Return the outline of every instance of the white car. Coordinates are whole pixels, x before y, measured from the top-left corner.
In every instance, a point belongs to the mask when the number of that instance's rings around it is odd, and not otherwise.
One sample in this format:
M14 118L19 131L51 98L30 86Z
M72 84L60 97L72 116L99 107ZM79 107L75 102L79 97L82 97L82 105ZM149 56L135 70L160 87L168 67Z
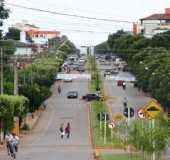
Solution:
M74 80L71 78L65 78L64 77L63 82L72 82Z

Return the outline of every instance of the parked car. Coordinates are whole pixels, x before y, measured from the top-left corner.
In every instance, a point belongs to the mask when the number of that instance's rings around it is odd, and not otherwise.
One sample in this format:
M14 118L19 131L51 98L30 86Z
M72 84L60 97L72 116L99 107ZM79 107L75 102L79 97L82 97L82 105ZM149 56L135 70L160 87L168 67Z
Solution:
M76 91L69 91L67 94L67 98L78 98L78 92Z
M98 100L96 101L102 100L102 97L98 96L97 94L91 93L89 94L87 94L83 96L82 97L83 100L91 101L94 100Z
M64 77L63 82L72 82L74 80L71 78L65 78Z

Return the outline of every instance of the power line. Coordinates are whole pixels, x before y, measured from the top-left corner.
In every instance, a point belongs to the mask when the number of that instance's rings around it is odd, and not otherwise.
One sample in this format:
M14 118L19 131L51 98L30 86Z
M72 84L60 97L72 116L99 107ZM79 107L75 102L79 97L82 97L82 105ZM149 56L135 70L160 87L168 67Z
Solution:
M36 11L41 12L52 14L64 16L67 16L76 18L87 19L91 20L104 21L108 22L121 23L127 23L131 24L134 22L123 20L119 20L113 19L101 18L91 17L85 16L74 14L61 13L61 12L52 11L41 9L31 7L27 7L25 6L12 3L10 3L4 2L8 5L13 6L18 8L22 8L24 9Z

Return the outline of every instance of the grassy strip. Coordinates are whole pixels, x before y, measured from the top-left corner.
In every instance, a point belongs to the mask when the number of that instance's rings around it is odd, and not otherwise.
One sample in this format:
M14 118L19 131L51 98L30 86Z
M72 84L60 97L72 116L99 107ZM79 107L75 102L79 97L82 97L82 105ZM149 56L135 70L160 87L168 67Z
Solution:
M123 143L114 135L114 131L112 134L111 131L108 127L108 123L107 121L106 136L106 142L104 145L104 125L105 125L103 121L101 123L101 129L100 126L100 121L97 120L97 114L101 112L107 112L107 108L104 103L99 101L94 101L96 102L92 102L91 107L91 115L92 131L92 135L93 143L94 147L104 147L109 148L123 148ZM113 136L110 135L113 134Z
M91 116L92 138L94 147L119 148L123 148L123 143L118 139L116 135L115 136L113 131L111 134L111 130L108 127L108 123L110 122L107 122L106 135L106 142L104 145L104 125L105 125L103 121L100 123L97 118L97 114L101 112L104 113L108 113L107 107L105 103L106 102L99 101L95 101L91 103ZM92 66L91 67L89 61L88 64L89 72L91 72L93 78L92 79L90 82L90 84L89 88L91 92L96 92L97 81L96 77L93 76L94 72L91 70ZM100 88L102 93L101 93L103 96L103 85L101 79L100 81L100 77L97 78L99 78L98 80L99 86ZM98 72L97 68L96 71L97 72ZM101 124L101 129L100 127Z
M143 158L141 154L133 155L135 154L121 153L116 153L112 154L102 154L100 158L102 160L143 160Z

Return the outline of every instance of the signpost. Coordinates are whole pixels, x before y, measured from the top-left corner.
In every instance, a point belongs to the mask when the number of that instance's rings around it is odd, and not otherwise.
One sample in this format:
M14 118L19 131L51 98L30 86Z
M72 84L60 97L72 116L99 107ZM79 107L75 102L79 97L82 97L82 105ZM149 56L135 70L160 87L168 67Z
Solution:
M145 114L146 114L147 118L151 119L155 119L158 114L162 111L162 109L159 103L154 99L150 100L148 104L146 106L145 105L143 109Z
M134 116L134 109L129 107L126 107L124 110L123 115L124 113L124 116L128 118L129 116L130 118Z
M151 126L154 130L155 126L155 119L162 110L162 109L159 103L154 99L153 99L151 100L150 100L148 104L146 106L145 105L143 109L145 116L149 119L151 119ZM154 151L152 155L152 159L155 160L156 157L155 152L156 151ZM155 149L155 141L153 141L153 148Z
M146 118L145 113L142 107L141 109L139 109L137 113L139 118L143 119Z

